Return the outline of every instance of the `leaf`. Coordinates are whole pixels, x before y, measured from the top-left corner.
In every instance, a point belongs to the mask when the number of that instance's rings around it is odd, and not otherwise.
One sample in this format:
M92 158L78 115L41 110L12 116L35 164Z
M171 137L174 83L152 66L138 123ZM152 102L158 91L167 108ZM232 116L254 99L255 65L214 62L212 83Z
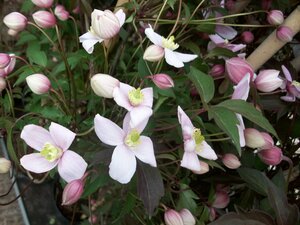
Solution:
M260 111L259 111L252 105L242 100L230 99L232 100L227 100L217 105L221 106L226 108L236 113L240 114L244 117L261 127L267 131L271 133L278 139L279 139L277 134L273 127Z
M158 206L160 199L164 194L164 187L162 178L159 171L157 167L153 167L147 164L141 163L143 162L138 161L137 170L137 187L138 195L143 202L145 208L148 215L152 216L154 212L154 209Z
M174 6L177 0L167 0L167 4L173 9L171 10L174 10Z
M212 77L195 68L196 67L191 67L190 69L190 73L186 75L188 76L188 77L193 83L196 87L200 95L202 100L207 103L214 97L215 88L214 83L214 81Z
M94 180L85 186L83 196L82 194L82 198L85 198L97 191L100 187L102 187L107 184L108 180L109 182L109 177L103 174L101 174Z
M201 24L197 26L196 25L196 30L202 32L210 34L214 34L215 32L215 24Z
M178 209L186 208L190 210L192 214L196 214L197 212L197 205L195 199L199 199L197 195L190 189L189 190L189 186L185 184L181 184L180 186L181 190L183 190L180 194L178 204ZM186 190L183 189L188 189Z
M144 78L144 77L149 75L149 70L148 70L146 62L144 61L142 57L141 57L138 62L138 75L143 78Z
M216 56L224 56L230 58L234 57L235 55L236 57L236 53L232 52L232 51L225 48L217 47L213 49L204 57L207 58L212 58Z
M127 216L128 216L128 215L133 209L135 207L136 199L133 195L134 194L129 193L128 194L122 208L121 212L119 214L118 218L113 221L112 223L114 223L121 219L122 217Z
M30 62L45 67L47 66L47 58L46 53L40 50L40 44L36 42L30 42L26 51L26 54L29 59Z

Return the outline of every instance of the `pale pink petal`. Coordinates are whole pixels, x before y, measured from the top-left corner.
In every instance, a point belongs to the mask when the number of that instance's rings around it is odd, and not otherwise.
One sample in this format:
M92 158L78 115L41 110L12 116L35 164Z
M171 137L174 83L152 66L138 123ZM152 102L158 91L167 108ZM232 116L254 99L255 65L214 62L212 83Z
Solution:
M215 32L222 37L228 40L230 40L237 36L237 31L233 28L229 26L217 25L216 26Z
M52 122L49 128L49 131L51 136L57 147L58 147L63 150L67 150L71 145L73 141L75 138L76 134L68 129L56 123Z
M73 180L80 179L84 174L86 170L87 166L87 164L83 158L78 154L73 151L69 150L68 150L63 153L63 155L60 159L58 165L58 171L61 177L67 182L69 182Z
M244 147L246 143L245 142L245 138L244 134L245 126L241 115L240 114L236 114L237 118L239 122L239 124L237 124L238 131L239 135L240 146L243 147Z
M181 161L181 166L191 170L194 171L200 171L201 167L200 166L200 162L197 156L198 155L193 152L184 152L183 157Z
M210 51L218 46L212 41L210 41L207 46L207 50Z
M163 37L160 35L154 32L154 31L151 26L150 27L145 29L145 33L146 35L150 40L150 41L156 45L161 46L159 47L163 47L162 44Z
M33 154L24 155L20 160L20 164L27 170L36 173L43 173L49 171L55 167L57 165L58 161L58 160L51 162L50 162L43 157L40 153L31 153Z
M55 144L55 143L52 139L51 135L50 134L47 130L42 127L35 125L26 125L23 129L21 133L21 137L26 143L28 145L34 149L38 151L41 151L46 143Z
M100 43L104 40L102 39L90 32L88 32L84 34L79 37L80 43L82 43L83 46L86 51L90 54L92 53L94 49L94 45L98 42Z
M186 139L188 140L184 140L184 151L187 152L194 152L196 148L196 144L194 140L195 139Z
M131 113L127 112L123 120L123 130L126 136L130 131L131 130L130 123L130 114Z
M125 22L126 16L126 15L122 9L118 10L115 14L115 16L118 18L119 22L121 28Z
M106 144L113 146L115 146L123 143L125 135L123 130L116 124L108 119L103 117L98 114L97 114L94 119L94 121L95 131L99 139Z
M138 131L139 133L143 133L142 132L145 128L148 122L149 118L146 119L136 125L137 126L132 127L131 124L132 124L130 120L131 120L130 116L130 112L128 112L128 114L127 112L123 121L123 130L125 134L129 134L132 129L134 129Z
M127 183L130 181L136 170L136 160L135 156L132 151L128 149L125 145L118 145L114 150L111 162L109 166L109 175L114 179L123 184Z
M188 139L191 138L192 132L194 128L194 127L190 119L182 109L179 105L178 108L178 120L181 125L183 135L184 139Z
M291 82L292 82L292 78L290 73L288 69L283 65L281 67L286 79Z
M234 88L234 93L233 91L232 99L236 99L247 100L249 94L250 86L250 75L251 74L247 73Z
M200 146L197 146L197 150L196 153L200 156L204 158L212 160L216 160L217 158L217 156L215 152L211 147L212 146L208 145L206 141L203 141Z
M242 44L226 44L228 45L224 45L223 47L228 49L232 51L232 52L236 52L241 50L242 49L246 47L246 45Z
M153 102L153 88L145 88L140 91L143 93L144 97L142 104L142 105L152 108Z
M130 111L133 107L130 103L128 95L129 91L134 90L132 89L134 88L129 85L122 83L120 83L120 86L115 88L114 87L113 96L115 101L119 106L123 107L128 110Z
M157 166L155 157L154 153L153 144L150 138L145 136L140 136L140 144L137 146L133 148L131 148L132 151L137 158L143 162L152 166L152 167L156 167Z
M216 34L212 35L209 35L210 40L217 45L224 44L225 42L225 40L223 38Z
M133 128L137 127L141 128L145 128L144 125L146 125L149 119L152 114L152 109L148 107L144 106L137 106L139 107L134 107L130 112L130 119L131 117L130 126ZM140 127L139 124L142 123L142 124Z
M283 100L289 102L295 102L296 99L295 96L287 95L285 96L279 97Z

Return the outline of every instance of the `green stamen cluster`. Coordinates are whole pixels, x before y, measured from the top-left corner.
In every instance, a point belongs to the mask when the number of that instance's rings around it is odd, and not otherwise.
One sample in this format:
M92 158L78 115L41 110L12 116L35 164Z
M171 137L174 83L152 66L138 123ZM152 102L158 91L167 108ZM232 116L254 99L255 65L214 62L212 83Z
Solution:
M134 106L136 106L142 103L144 99L144 97L143 93L142 93L140 88L135 89L135 88L129 92L128 95L130 103Z
M50 143L46 143L40 153L44 158L50 162L52 162L59 158L60 158L61 154L62 154L62 150L58 148L57 148L51 144Z
M165 38L164 37L162 41L162 45L165 49L166 48L173 50L177 49L179 46L178 44L174 42L175 38L176 37L172 36L171 37L167 39Z
M130 147L135 147L140 144L140 133L138 131L134 130L133 130L126 136L125 141L126 145Z
M201 133L200 129L196 128L195 127L193 134L193 138L196 144L196 149L199 151L201 151L201 147L200 149L199 146L205 139L203 135Z

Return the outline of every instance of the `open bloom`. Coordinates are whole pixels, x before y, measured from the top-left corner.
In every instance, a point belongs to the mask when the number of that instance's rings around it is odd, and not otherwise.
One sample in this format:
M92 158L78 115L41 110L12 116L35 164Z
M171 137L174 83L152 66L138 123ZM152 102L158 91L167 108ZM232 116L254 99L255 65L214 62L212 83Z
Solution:
M177 68L183 67L184 65L183 63L189 62L193 60L199 56L192 54L185 54L173 51L176 50L179 46L178 44L174 42L174 36L172 36L168 39L154 32L154 31L150 25L150 27L145 29L145 33L146 35L150 40L156 47L162 51L158 52L163 52L167 63L172 66L176 67ZM151 56L154 58L156 57ZM159 61L159 56L158 59Z
M124 184L129 182L134 174L136 170L136 157L143 162L152 166L155 167L157 166L154 154L153 144L150 138L145 136L141 136L141 133L144 129L148 121L144 121L137 126L133 127L130 126L130 117L128 113L127 113L124 119L123 124L123 129L113 122L97 114L94 119L95 131L100 140L106 144L113 146L116 146L114 150L109 168L109 174L111 177L119 182Z
M214 35L209 35L209 37L211 40L208 45L208 50L214 49L215 47L219 47L228 49L232 51L233 52L237 52L246 47L246 45L242 44L234 44L230 43L227 39L223 39L222 37L217 34L212 34Z
M292 77L290 73L286 67L284 66L282 66L282 69L286 79L283 84L281 88L287 92L287 94L286 96L282 96L281 99L288 102L293 102L297 99L296 98L300 99L300 83L294 80L292 80Z
M113 37L117 34L124 23L125 21L126 16L122 9L118 10L115 14L109 10L105 10L103 11L95 9L92 13L91 16L91 25L90 30L86 33L80 36L79 39L83 46L86 51L90 54L92 53L94 49L94 45L98 42L100 43L105 40L109 39Z
M137 88L137 89L129 85L124 83L120 83L119 86L115 87L113 92L113 96L115 101L118 105L123 107L129 111L130 113L131 122L131 126L135 126L146 119L147 121L152 114L153 94L153 89L151 88L143 88L145 89Z
M83 158L75 152L68 149L73 141L76 134L64 127L56 123L52 122L50 126L48 131L42 127L35 125L26 125L23 129L21 133L21 138L25 141L27 145L38 151L38 153L34 153L23 156L20 160L22 166L27 170L36 173L43 173L49 171L58 165L58 171L61 177L67 182L74 180L79 179L83 176L87 168L87 164Z
M201 169L200 163L198 158L197 155L198 155L204 158L212 160L216 160L217 156L214 151L207 143L199 128L195 128L189 118L181 108L182 107L178 106L178 118L179 122L181 125L184 143L184 151L183 158L181 162L181 166L191 170L194 171L200 171Z

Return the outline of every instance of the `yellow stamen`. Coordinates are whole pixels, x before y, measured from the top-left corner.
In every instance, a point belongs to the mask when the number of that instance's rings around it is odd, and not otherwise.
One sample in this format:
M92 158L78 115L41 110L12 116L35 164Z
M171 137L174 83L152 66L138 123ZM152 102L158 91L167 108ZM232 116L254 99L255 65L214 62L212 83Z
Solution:
M163 38L162 43L163 47L166 48L173 50L177 49L179 46L178 44L174 42L175 37L173 36L171 36L171 37L167 39L165 38Z
M293 85L297 87L300 87L300 82L293 80L292 82L292 86Z
M125 141L126 145L130 147L135 147L140 144L140 134L137 130L133 130L126 136Z
M44 158L50 162L52 162L61 157L63 151L60 149L56 147L49 143L45 143L44 147L43 148L40 153Z
M142 103L144 99L144 97L143 93L142 93L140 88L135 89L135 88L128 93L129 100L131 104L131 105L136 106Z
M202 136L200 129L196 128L195 128L193 132L193 135L192 136L196 144L196 151L198 151L198 152L202 151L201 145L202 143L205 139L203 135Z

